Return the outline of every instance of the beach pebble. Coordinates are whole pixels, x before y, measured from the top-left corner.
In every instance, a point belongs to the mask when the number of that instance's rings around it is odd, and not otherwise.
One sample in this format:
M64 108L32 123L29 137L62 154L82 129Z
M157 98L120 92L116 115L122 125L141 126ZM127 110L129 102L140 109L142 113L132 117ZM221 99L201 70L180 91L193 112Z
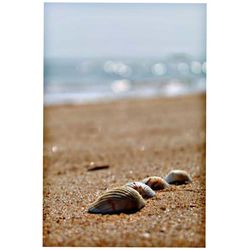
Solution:
M128 186L125 186L121 187L115 188L106 192L102 195L92 204L90 206L88 210L89 213L106 214L111 214L125 212L123 213L130 212L134 212L139 210L145 206L145 201L139 193L134 189Z
M143 180L142 179L142 183L146 184L147 185L152 189L155 190L159 190L164 189L168 187L169 187L169 185L163 178L156 176L150 176L152 177L148 177Z
M186 171L182 170L173 170L168 173L168 175L163 179L165 179L167 183L175 185L179 185L184 184L191 183L192 181L191 177L190 177Z
M52 145L52 149L51 149L53 153L57 152L58 151L58 147L54 145L53 147Z
M143 233L142 236L145 238L149 238L150 236L150 234L146 232L147 233Z
M93 162L91 162L87 167L87 171L94 171L98 170L107 169L110 167L108 164L96 164Z

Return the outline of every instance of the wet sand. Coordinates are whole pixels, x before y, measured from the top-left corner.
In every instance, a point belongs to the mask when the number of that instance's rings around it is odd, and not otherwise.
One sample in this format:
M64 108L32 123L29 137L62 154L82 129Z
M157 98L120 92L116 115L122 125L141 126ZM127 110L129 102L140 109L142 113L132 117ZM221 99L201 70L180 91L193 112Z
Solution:
M184 97L151 99L145 100L122 100L109 103L97 104L45 107L44 112L44 200L43 223L43 246L82 246L153 247L205 247L205 95L195 95ZM165 176L171 169L182 169L187 171L193 179L192 184L173 186L168 190L157 191L157 196L147 201L145 207L133 214L105 215L91 214L87 213L88 205L107 189L119 186L131 181L137 181L151 175ZM103 165L108 165L111 167L93 171L87 171L90 162Z

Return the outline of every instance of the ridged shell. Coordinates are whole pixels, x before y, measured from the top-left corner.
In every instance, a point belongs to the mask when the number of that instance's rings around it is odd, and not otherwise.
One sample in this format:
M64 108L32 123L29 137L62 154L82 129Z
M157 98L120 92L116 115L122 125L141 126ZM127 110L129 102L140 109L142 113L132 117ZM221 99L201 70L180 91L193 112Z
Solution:
M130 182L125 185L131 187L134 189L139 192L142 197L145 198L150 198L154 196L155 196L155 192L147 185L141 182Z
M192 182L192 180L191 178L186 171L182 170L173 170L171 171L170 171L168 175L165 178L166 181L170 184L178 185L190 183Z
M88 212L90 213L111 214L125 212L133 212L139 210L143 207L145 206L145 202L141 195L137 191L132 188L128 186L125 186L121 187L115 188L106 192L102 195L89 207Z
M164 189L168 187L169 185L163 178L155 176L150 176L152 177L145 178L142 182L150 187L151 189L156 190Z

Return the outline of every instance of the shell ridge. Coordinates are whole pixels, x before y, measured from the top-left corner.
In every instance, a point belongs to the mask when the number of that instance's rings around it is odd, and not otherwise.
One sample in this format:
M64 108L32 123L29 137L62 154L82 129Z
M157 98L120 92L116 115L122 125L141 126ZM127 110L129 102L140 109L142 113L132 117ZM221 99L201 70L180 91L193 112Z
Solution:
M122 187L118 188L115 188L111 190L108 191L100 196L90 207L88 211L90 212L97 213L113 213L130 211L134 210L138 210L145 206L145 202L141 196L137 191L130 187Z

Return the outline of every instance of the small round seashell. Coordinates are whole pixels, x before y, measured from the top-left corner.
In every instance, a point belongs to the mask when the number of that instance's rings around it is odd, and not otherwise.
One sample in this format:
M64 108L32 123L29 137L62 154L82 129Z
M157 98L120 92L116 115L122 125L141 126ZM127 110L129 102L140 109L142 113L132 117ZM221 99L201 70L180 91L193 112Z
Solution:
M153 176L145 178L142 182L150 187L151 189L155 190L159 190L167 188L169 185L163 178L156 176Z
M125 185L131 187L134 189L139 192L142 197L145 198L150 198L154 196L155 196L155 192L147 185L141 182L130 182Z
M192 180L191 178L186 171L182 170L174 170L170 171L168 175L165 178L166 182L168 182L170 184L178 185L190 183L192 182Z
M122 186L124 187L120 187L112 189L106 192L98 198L95 202L91 204L88 210L89 214L90 213L111 214L124 212L124 213L128 212L132 212L140 210L141 208L145 206L145 202L141 195L137 191L132 188L128 186Z

